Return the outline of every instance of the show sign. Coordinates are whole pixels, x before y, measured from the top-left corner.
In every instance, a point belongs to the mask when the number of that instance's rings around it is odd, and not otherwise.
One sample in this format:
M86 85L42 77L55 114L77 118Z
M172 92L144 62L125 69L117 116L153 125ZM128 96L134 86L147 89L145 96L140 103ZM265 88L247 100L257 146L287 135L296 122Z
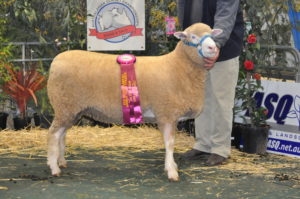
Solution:
M257 105L264 107L268 110L267 123L272 126L269 134L268 149L267 147L268 152L273 153L286 155L300 158L300 83L288 82L281 82L265 80L262 80L263 91L255 93L254 97L257 101ZM241 117L236 116L235 121L242 123ZM245 112L239 114L245 115Z
M123 50L145 50L145 0L87 0L87 49L91 51L102 51Z

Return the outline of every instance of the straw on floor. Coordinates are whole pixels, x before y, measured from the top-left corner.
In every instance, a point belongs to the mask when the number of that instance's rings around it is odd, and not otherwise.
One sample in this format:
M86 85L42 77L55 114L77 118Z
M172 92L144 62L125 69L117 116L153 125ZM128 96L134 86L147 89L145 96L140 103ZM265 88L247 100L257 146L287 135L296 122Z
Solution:
M106 150L102 153L109 153L112 155L126 155L126 150L130 150L132 152L138 152L147 150L154 151L160 151L164 149L163 139L161 134L157 129L146 126L144 126L137 128L128 128L121 126L114 126L110 128L88 127L74 127L68 130L66 142L66 155L78 153L78 149L83 150L100 150L106 148L113 148L113 150ZM47 130L41 129L30 129L32 130L13 131L5 130L0 132L0 155L12 156L25 155L29 158L37 155L46 158ZM290 162L291 158L277 155L269 155L267 161L260 161L262 157L254 154L249 154L243 153L233 148L232 154L226 164L218 166L220 168L235 171L249 173L257 175L273 175L274 173L273 169L289 167L293 168L300 164L300 160L295 158ZM194 138L183 132L176 133L175 153L182 153L192 147L194 142ZM209 169L210 167L197 166L193 165L188 169L182 172L188 173L200 169ZM272 162L274 156L277 160L276 163ZM124 150L121 154L119 150Z

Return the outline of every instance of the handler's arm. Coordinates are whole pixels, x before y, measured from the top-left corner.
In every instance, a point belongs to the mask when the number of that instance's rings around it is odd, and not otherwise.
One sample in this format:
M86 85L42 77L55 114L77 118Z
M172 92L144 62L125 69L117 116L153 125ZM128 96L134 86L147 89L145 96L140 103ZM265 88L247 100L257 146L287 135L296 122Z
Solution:
M239 8L240 0L217 0L217 4L216 11L214 19L214 29L222 29L223 33L218 36L214 38L213 38L219 47L220 47L224 46L226 42L229 38L234 26L236 19L237 13Z

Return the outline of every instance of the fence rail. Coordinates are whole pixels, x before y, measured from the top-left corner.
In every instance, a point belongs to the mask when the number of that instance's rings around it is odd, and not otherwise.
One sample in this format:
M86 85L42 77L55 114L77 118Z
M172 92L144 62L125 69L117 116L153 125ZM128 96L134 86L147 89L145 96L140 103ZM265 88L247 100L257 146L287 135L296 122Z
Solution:
M272 45L262 45L261 48L274 50L281 51L284 53L290 53L293 59L292 64L291 66L276 65L268 66L260 66L261 73L271 78L276 78L288 80L295 80L295 82L300 82L300 56L298 50L295 48L290 46Z
M293 62L292 60L293 65L291 66L281 66L277 65L269 66L260 66L261 70L260 72L264 75L265 75L271 78L278 78L282 79L295 80L296 82L300 82L300 58L298 50L295 48L290 46L270 45L262 45L261 48L268 49L277 50L290 53L293 58ZM56 43L52 43L48 42L49 43L31 42L13 42L8 44L21 47L21 57L16 59L13 59L10 61L15 62L22 63L23 67L26 68L26 63L29 62L37 62L41 61L44 62L48 62L53 60L53 57L43 58L33 58L32 54L31 54L29 59L26 55L26 50L31 49L30 46L56 46ZM63 42L62 44L67 44Z

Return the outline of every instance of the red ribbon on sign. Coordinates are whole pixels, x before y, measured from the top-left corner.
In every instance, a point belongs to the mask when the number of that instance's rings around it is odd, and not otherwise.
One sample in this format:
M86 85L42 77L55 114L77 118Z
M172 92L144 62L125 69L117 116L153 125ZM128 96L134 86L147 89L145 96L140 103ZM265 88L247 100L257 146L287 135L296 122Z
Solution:
M111 31L98 33L96 29L90 29L89 28L90 32L89 36L95 36L99 39L108 39L116 37L130 33L132 34L129 36L142 36L142 28L136 28L135 26L131 25L129 26L127 26Z

